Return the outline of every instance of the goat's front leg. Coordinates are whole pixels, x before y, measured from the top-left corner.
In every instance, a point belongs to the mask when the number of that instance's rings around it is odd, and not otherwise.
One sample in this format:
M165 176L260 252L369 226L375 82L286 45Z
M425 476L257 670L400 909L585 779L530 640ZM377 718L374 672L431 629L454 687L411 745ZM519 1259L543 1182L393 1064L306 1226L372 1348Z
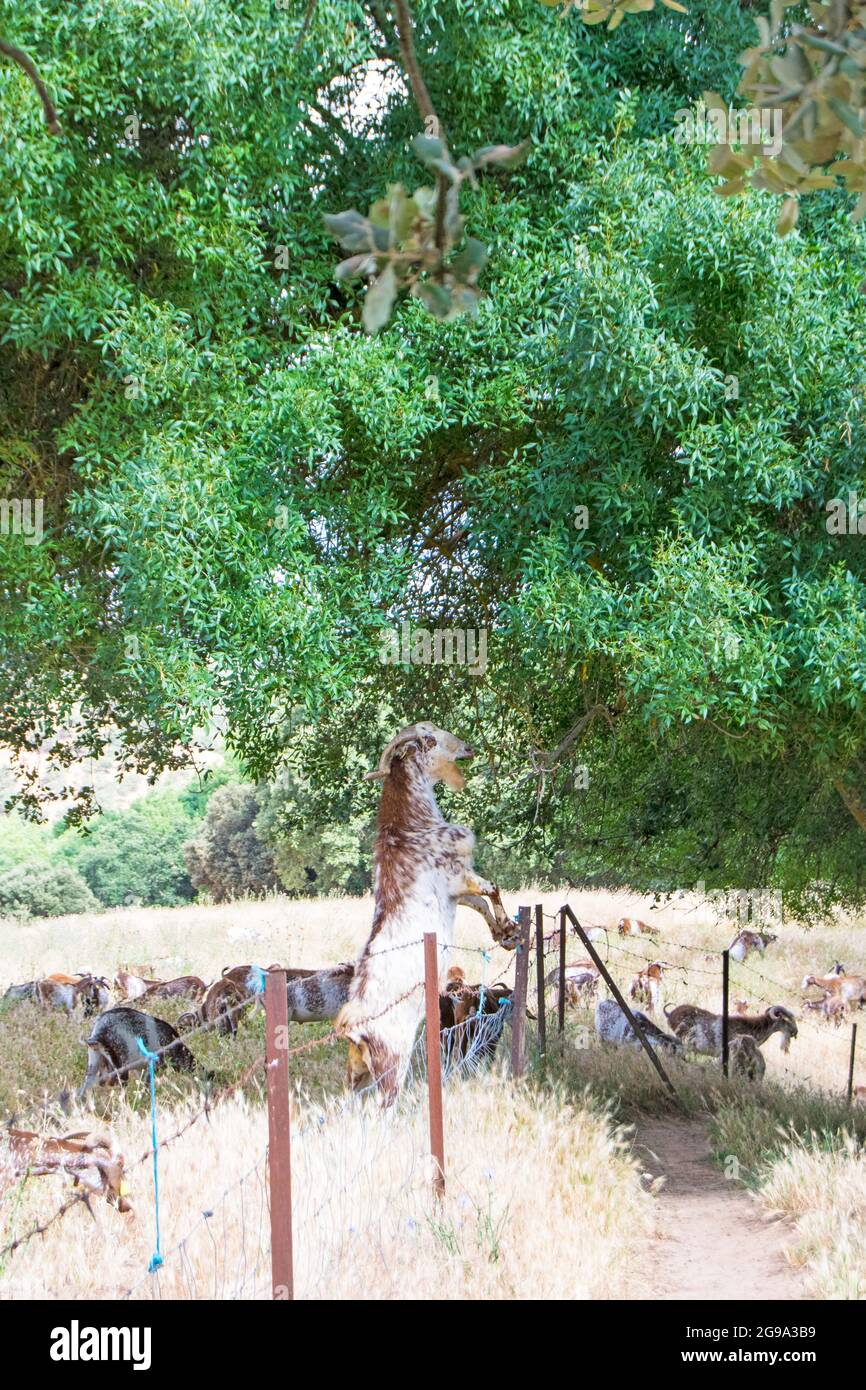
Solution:
M464 872L455 895L457 902L470 907L479 912L485 919L494 939L507 949L514 949L518 939L518 933L514 922L505 909L499 890L495 885L480 878L470 866ZM492 910L485 901L488 897L493 906Z
M460 893L456 899L457 904L473 909L483 916L492 934L495 935L497 930L497 922L492 911L485 898L478 893Z

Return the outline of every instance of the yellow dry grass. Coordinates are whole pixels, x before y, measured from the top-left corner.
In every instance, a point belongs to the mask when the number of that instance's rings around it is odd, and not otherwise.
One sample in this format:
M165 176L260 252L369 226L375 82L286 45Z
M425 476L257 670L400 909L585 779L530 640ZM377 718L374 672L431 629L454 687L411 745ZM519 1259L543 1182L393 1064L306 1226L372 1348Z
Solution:
M591 1014L574 1012L568 1021L568 1093L515 1088L498 1074L450 1084L446 1092L448 1195L440 1210L429 1199L424 1106L383 1116L367 1107L344 1109L342 1045L322 1044L292 1065L297 1087L295 1197L299 1291L309 1297L427 1297L614 1297L623 1290L626 1254L649 1228L651 1199L642 1189L619 1128L580 1092L586 1083L610 1100L620 1080L636 1106L663 1103L659 1084L640 1057L596 1053L580 1044L590 1039ZM119 964L145 964L163 978L190 971L212 979L227 965L248 961L318 967L357 955L373 916L370 898L297 901L275 898L216 907L124 910L4 927L3 985L57 970L89 969L111 976ZM160 1155L165 1263L159 1287L169 1297L269 1296L267 1211L261 1164L267 1133L260 1081L252 1082ZM820 1089L828 1117L846 1082L848 1035L801 1011L799 984L805 973L823 973L838 957L850 971L866 969L866 936L855 922L809 931L786 925L764 959L733 967L733 993L762 1009L767 1001L793 1007L803 1022L787 1057L773 1039L765 1049L775 1117L784 1101ZM136 1216L126 1219L101 1202L71 1212L44 1236L0 1263L0 1297L113 1297L143 1278L153 1244L153 1197L149 1163L130 1173ZM623 989L645 960L659 959L679 967L665 978L664 1000L720 1007L721 962L704 958L728 944L735 931L692 898L656 911L637 895L571 892L567 898L582 923L614 928L602 952ZM60 1089L81 1083L85 1022L19 1005L0 1012L0 1106L27 1121ZM803 1205L803 1246L824 1297L844 1279L864 1277L863 1240L852 1234L843 1275L829 1253L855 1182L848 1153L823 1154L782 1144L782 1161L803 1172L800 1201L807 1195L810 1165L830 1164L822 1182L838 1194L839 1211L827 1222ZM130 1162L148 1151L146 1089L136 1085L99 1094L95 1114L73 1111L68 1129L111 1128ZM62 1180L44 1178L8 1185L0 1197L0 1245L47 1217L67 1193ZM513 956L494 947L488 964L477 952L492 945L479 916L459 910L456 957L471 979L513 978ZM237 1040L195 1039L193 1048L222 1081L236 1079L262 1048L261 1016L245 1022ZM171 1131L201 1105L197 1083L166 1073L158 1082L161 1134ZM697 1108L711 1091L728 1114L744 1118L750 1104L718 1084L709 1062L682 1069ZM659 941L618 939L614 924L627 914L657 925ZM565 896L527 889L508 896L508 907L539 902L552 914ZM781 1203L780 1167L769 1177L768 1201ZM294 1025L292 1043L315 1036L315 1029ZM866 1055L859 1053L855 1081L866 1082ZM580 942L568 941L568 960L584 955ZM173 1004L157 1007L171 1020ZM136 1296L155 1290L149 1279ZM798 1183L788 1177L789 1202Z
M631 1244L650 1229L649 1201L626 1149L625 1137L601 1112L571 1107L556 1096L539 1097L498 1077L452 1083L446 1090L447 1196L439 1203L432 1198L424 1106L383 1113L368 1103L316 1119L297 1110L293 1158L296 1283L298 1296L324 1298L439 1298L608 1298L622 1293ZM154 1244L154 1203L149 1161L130 1172L136 1214L124 1217L97 1199L90 1215L81 1207L8 1259L0 1281L0 1296L8 1298L116 1298L132 1288L134 1298L270 1298L269 1233L264 1161L267 1127L264 1108L231 1099L160 1155L161 1220L165 1263L158 1278L145 1274ZM62 1200L62 1182L43 1178L8 1192L4 1208L6 1240L26 1230ZM147 1149L146 1127L133 1111L116 1118L114 1133L129 1156Z
M851 1135L845 1135L835 1152L823 1152L817 1135L813 1147L800 1143L790 1146L784 1157L774 1164L762 1193L767 1206L792 1219L796 1226L795 1261L805 1269L809 1296L820 1299L863 1300L866 1296L866 1169L862 1147Z

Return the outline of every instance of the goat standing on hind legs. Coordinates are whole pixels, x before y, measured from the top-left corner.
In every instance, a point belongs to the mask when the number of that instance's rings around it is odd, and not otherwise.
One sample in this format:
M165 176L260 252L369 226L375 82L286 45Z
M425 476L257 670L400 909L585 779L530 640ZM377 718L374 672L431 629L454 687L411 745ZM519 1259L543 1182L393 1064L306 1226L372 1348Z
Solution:
M374 853L375 908L371 933L356 966L349 998L337 1019L336 1031L349 1040L349 1083L356 1092L375 1082L384 1105L393 1103L402 1085L424 1009L424 933L436 931L440 953L451 944L458 901L483 913L496 940L512 949L517 941L515 925L504 910L497 888L476 874L471 863L475 837L466 827L446 823L433 792L439 780L459 791L466 784L456 762L474 755L463 741L425 721L402 729L383 751L378 770L365 776L383 783Z

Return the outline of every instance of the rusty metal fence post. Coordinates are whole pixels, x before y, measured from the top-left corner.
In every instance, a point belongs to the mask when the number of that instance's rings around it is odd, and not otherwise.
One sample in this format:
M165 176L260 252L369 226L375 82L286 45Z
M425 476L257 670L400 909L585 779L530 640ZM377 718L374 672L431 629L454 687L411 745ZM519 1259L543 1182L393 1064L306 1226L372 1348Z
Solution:
M857 1025L855 1022L852 1026L847 1093L847 1101L850 1106L853 1099L853 1091L855 1060L857 1029Z
M512 1027L512 1044L511 1053L512 1075L515 1079L522 1077L524 1070L524 1048L526 1005L530 939L530 906L520 906L518 916L520 928L518 944L516 948L515 983L513 997L511 1023Z
M730 983L730 959L729 950L725 949L722 954L723 974L722 1041L722 1069L725 1077L729 1077L729 1005Z
M436 1198L443 1196L445 1191L444 1127L442 1096L442 1084L437 936L435 932L424 932L426 1036L430 1149L434 1165L433 1178L433 1193Z
M536 927L537 1014L539 1051L542 1062L546 1054L545 976L544 953L544 935L543 904L537 904L535 909Z
M287 977L284 970L267 972L265 987L267 1082L269 1143L268 1164L271 1236L272 1290L274 1300L290 1300L294 1298L293 1280L290 1107L288 1061Z

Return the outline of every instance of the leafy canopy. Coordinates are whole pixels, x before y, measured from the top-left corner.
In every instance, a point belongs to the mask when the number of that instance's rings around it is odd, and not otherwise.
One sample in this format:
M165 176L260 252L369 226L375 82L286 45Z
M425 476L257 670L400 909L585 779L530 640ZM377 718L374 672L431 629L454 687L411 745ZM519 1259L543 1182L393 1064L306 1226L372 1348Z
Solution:
M376 205L386 188L417 188L420 126L390 9L379 26L356 0L318 0L300 47L303 6L154 0L142 43L142 7L128 0L63 8L11 0L6 31L37 60L61 113L62 136L50 136L25 74L0 65L0 303L3 495L44 499L44 537L1 536L0 740L25 760L44 744L62 766L99 753L116 730L125 762L151 773L182 761L216 711L251 776L269 777L286 762L310 785L319 826L340 814L369 816L375 794L359 780L397 724L424 716L466 733L487 755L464 804L496 854L516 843L528 860L640 882L780 874L795 890L803 863L835 895L860 894L861 836L855 819L864 733L864 558L859 534L829 534L825 504L863 486L863 232L829 188L804 199L797 229L777 239L775 197L718 199L702 147L676 141L676 113L708 91L733 95L754 21L734 0L709 0L686 15L660 10L603 33L576 8L560 18L534 0L417 5L414 37L431 103L455 152L531 143L520 167L461 179L460 218L489 255L475 316L431 318L418 294L403 299L375 337L359 331L366 300L357 281L332 279L333 245L323 215ZM382 663L382 630L402 625L488 633L486 669ZM397 246L406 207L395 193Z

